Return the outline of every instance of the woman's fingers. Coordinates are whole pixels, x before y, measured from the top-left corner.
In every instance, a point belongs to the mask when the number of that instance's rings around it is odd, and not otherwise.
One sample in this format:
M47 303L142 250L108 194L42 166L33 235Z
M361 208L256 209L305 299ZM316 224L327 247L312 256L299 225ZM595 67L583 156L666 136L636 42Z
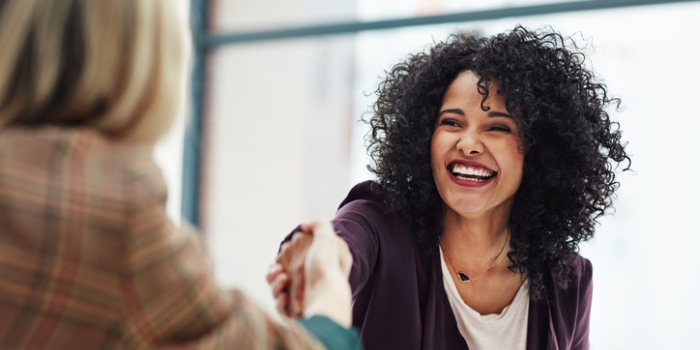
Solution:
M286 314L293 317L300 317L303 313L304 287L305 283L304 268L307 251L313 239L311 236L302 232L296 232L289 241L283 244L274 264L271 267L267 274L268 282L273 288L273 294L276 299L280 292L287 295L286 304ZM283 274L278 281L274 280Z
M288 317L292 317L294 316L290 314L288 304L288 295L286 294L280 294L275 298L276 304L276 308L279 313Z
M289 283L289 276L283 269L282 264L274 263L269 267L266 277L268 283L272 289L273 298L276 300L276 307L278 311L281 314L291 317L290 309L288 301L289 299L289 293L288 289Z
M285 273L279 273L275 278L270 284L272 288L273 292L273 296L276 297L281 294L287 294L287 288L289 284L289 276Z
M290 262L286 269L290 275L290 283L289 292L292 316L298 317L303 314L303 304L305 280L305 263L306 257L309 247L312 243L313 237L307 234L301 233L297 233L293 238L291 247L293 248L293 255L290 259Z
M266 275L266 279L268 283L268 284L272 284L272 282L276 277L278 275L283 272L283 268L281 264L277 263L274 263L269 266L268 271Z
M317 220L312 222L304 223L301 227L304 232L313 236L313 241L308 251L305 263L305 285L304 312L305 316L322 315L330 318L344 327L349 327L351 323L351 293L347 278L347 274L343 269L343 261L348 259L344 257L343 246L339 243L340 238L336 234L330 222L326 220Z
M273 293L273 297L277 298L278 295L282 293L289 292L285 289L287 289L289 282L289 276L283 269L282 265L276 263L271 265L266 276L266 280L272 289Z

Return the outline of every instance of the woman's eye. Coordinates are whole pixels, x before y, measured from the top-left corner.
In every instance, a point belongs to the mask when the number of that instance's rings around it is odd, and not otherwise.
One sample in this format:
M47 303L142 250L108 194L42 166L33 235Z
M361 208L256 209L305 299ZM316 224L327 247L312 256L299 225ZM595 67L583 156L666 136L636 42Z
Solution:
M449 119L445 119L440 122L440 125L444 125L458 127L460 126L460 124L453 120Z
M490 130L495 131L500 131L509 133L511 132L511 128L508 127L503 125L495 125L491 127Z

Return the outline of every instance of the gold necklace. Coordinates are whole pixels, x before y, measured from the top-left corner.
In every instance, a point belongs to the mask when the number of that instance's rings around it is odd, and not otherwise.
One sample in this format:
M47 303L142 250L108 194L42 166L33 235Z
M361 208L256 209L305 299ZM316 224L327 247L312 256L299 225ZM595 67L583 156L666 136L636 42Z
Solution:
M441 237L439 237L439 244L441 248L446 261L452 265L455 272L457 276L461 283L466 283L474 281L481 277L493 267L493 265L498 259L503 252L509 238L509 231L506 237L506 239L500 251L483 272L479 275L473 278L468 277L466 274L456 269L456 265L452 264L447 255L446 251L443 246L441 241Z

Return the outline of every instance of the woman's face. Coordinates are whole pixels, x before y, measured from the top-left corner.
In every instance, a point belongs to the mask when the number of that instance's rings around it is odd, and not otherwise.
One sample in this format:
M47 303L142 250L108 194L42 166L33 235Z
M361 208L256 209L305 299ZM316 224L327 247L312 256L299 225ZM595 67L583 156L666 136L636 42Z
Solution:
M443 200L446 204L448 213L452 212L464 217L474 217L499 211L507 215L522 179L524 154L519 150L521 143L517 122L507 113L502 96L497 94L497 86L493 82L489 87L489 97L483 105L491 108L487 111L482 110L481 103L483 97L477 90L478 77L470 70L460 74L449 86L444 96L431 142L431 163L434 181Z

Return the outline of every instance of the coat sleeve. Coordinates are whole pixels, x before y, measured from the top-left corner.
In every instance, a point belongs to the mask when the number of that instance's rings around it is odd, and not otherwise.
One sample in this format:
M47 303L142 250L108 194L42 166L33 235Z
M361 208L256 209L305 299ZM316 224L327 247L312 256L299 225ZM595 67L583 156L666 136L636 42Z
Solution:
M589 333L592 293L592 264L588 259L580 258L579 270L578 303L576 324L574 330L571 349L574 350L589 350Z
M371 277L377 263L381 234L388 230L386 222L378 212L374 202L363 200L357 200L347 204L340 208L332 223L338 235L347 242L353 257L353 264L349 280L354 297L363 289Z
M133 200L127 209L128 231L124 239L125 260L120 285L122 291L126 322L122 330L124 334L122 348L211 349L234 348L245 349L323 349L322 345L298 324L282 324L276 322L238 291L225 291L219 288L215 282L210 264L206 259L197 234L191 227L178 228L167 217L165 208L166 190L160 171L153 164L132 171L129 177L129 192L134 194Z

